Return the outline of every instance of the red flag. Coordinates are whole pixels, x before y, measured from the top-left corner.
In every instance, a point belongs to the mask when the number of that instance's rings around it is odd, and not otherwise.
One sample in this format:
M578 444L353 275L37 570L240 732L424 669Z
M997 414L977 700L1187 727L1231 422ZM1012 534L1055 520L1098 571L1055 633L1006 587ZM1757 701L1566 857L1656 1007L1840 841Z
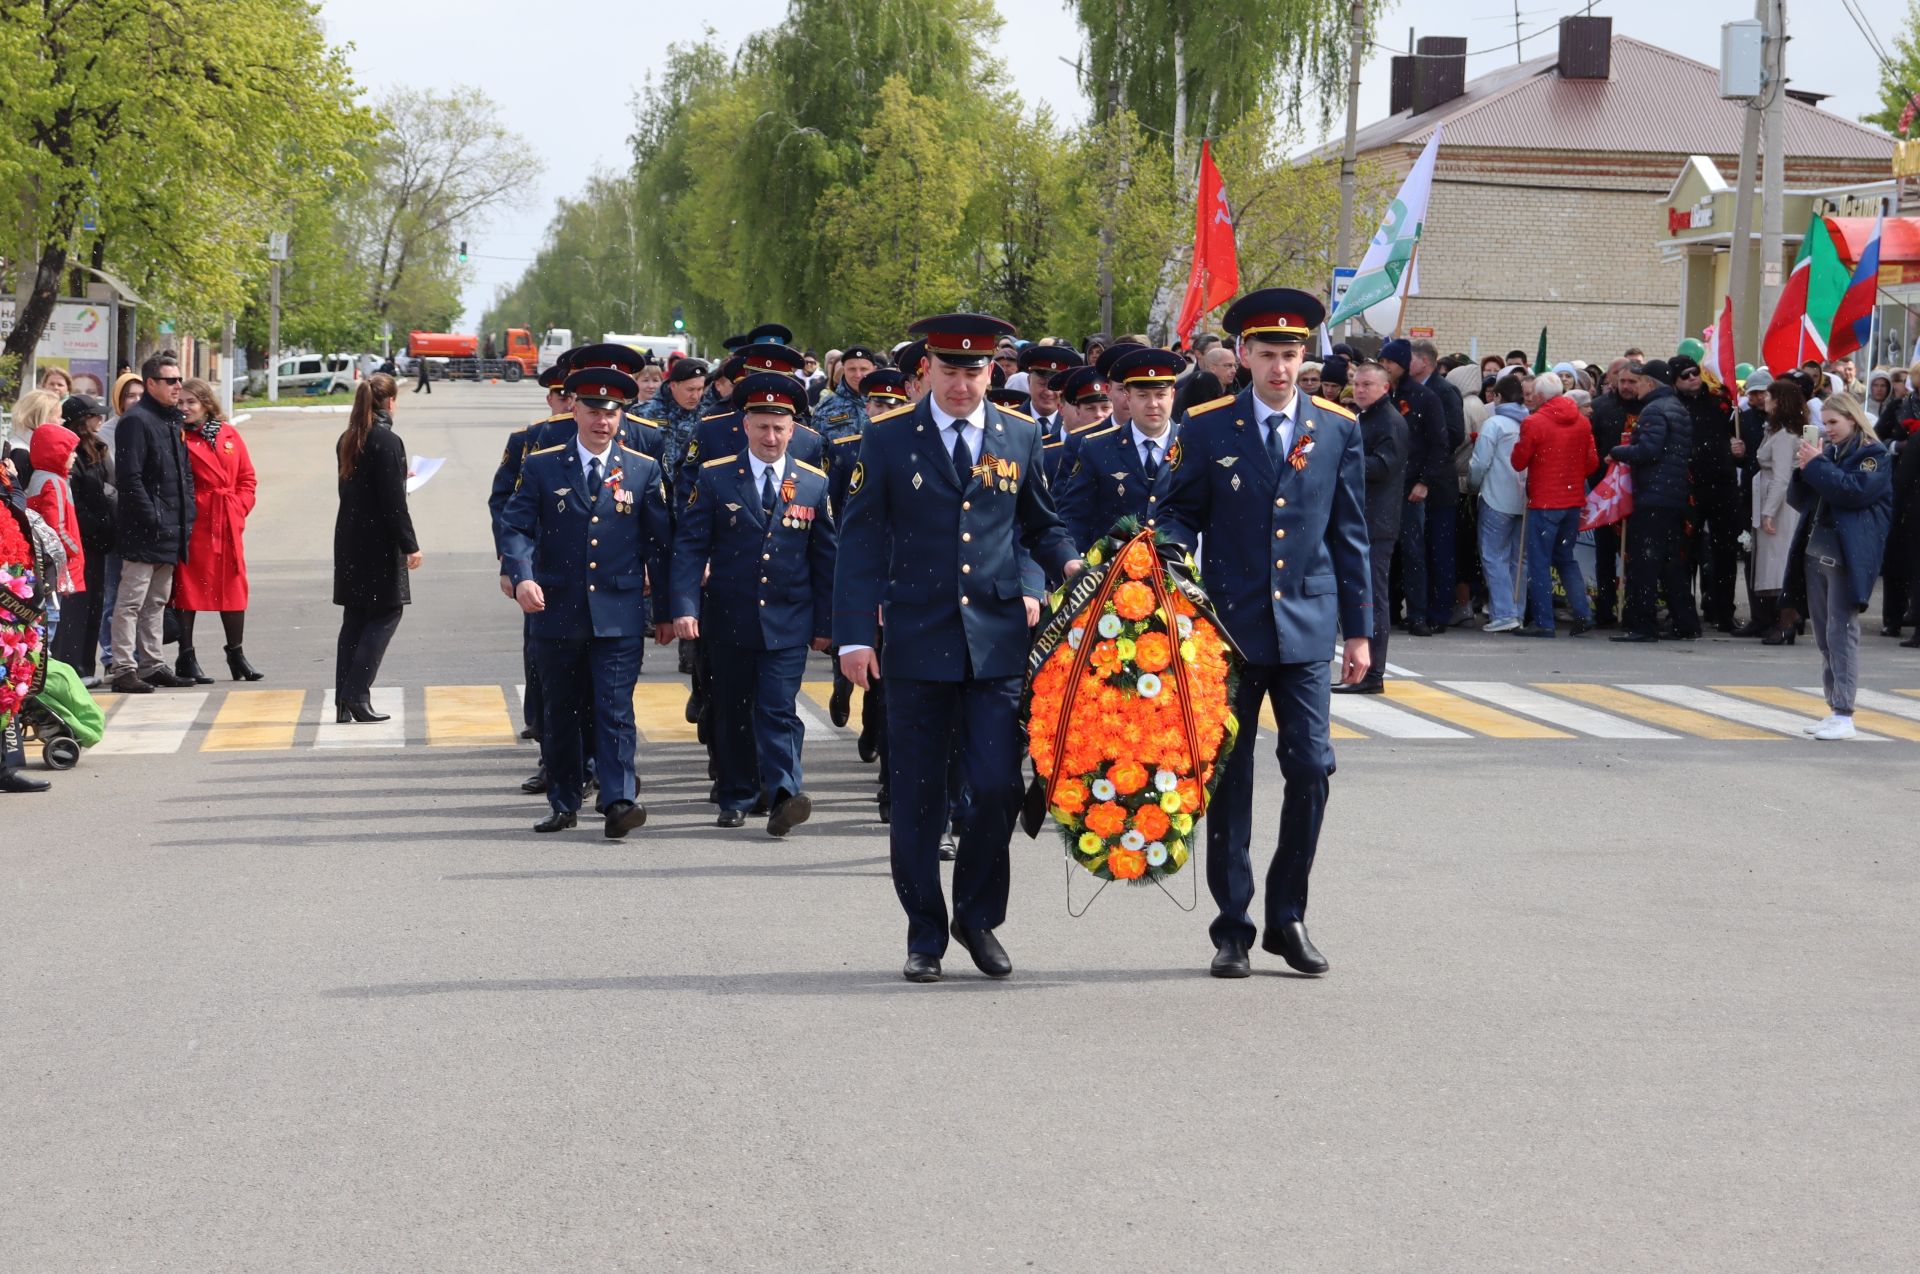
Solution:
M1191 333L1200 316L1232 298L1239 287L1237 259L1231 215L1220 173L1211 158L1210 142L1203 142L1196 210L1196 227L1189 284L1175 331L1180 346L1188 345Z
M1713 374L1720 384L1729 388L1729 392L1738 394L1732 325L1732 312L1731 297L1724 300L1721 315L1715 327L1710 330L1705 369Z

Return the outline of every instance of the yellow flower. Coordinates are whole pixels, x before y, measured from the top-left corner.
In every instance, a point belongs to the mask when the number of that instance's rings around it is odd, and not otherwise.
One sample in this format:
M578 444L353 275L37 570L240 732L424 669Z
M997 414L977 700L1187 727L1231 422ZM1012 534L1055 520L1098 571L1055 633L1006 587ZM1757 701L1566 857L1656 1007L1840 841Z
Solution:
M1179 647L1181 658L1188 663L1197 663L1197 651L1193 642L1189 639L1181 642Z
M1098 834L1087 832L1081 835L1078 842L1078 846L1081 852L1089 855L1097 853L1102 848L1103 840Z
M1121 638L1116 641L1116 651L1121 662L1130 662L1134 660L1136 653L1136 644L1132 639Z
M1171 861L1176 868L1184 866L1189 859L1189 851L1184 841L1175 841L1168 845L1169 854Z
M1183 836L1191 832L1194 824L1192 816L1184 812L1173 814L1171 821L1176 830Z
M1102 562L1103 558L1100 550L1096 547L1088 551L1084 556L1084 560L1089 567L1097 566Z
M1181 812L1182 800L1177 790L1161 794L1158 803L1161 809L1170 815Z

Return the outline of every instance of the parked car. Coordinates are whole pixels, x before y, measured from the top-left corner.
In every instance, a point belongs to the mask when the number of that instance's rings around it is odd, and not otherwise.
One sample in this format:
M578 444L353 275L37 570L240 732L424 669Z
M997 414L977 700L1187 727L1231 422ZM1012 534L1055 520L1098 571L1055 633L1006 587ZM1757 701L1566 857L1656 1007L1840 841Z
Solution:
M331 354L301 354L284 356L279 363L279 390L282 395L310 394L315 395L352 390L358 377L357 361L360 356L343 353ZM248 387L251 394L263 394L267 388L268 374L264 369L249 373Z

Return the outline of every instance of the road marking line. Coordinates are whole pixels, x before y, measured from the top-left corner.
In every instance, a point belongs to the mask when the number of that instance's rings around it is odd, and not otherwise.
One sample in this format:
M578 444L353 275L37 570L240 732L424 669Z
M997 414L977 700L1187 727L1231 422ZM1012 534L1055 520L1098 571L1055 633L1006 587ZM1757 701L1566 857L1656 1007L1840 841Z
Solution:
M518 742L518 732L509 715L504 693L498 684L427 686L424 692L428 746L509 746Z
M833 681L829 680L810 680L802 683L803 696L820 708L820 721L831 729L830 704ZM861 724L865 692L856 685L852 691L847 729L857 732Z
M1418 678L1422 675L1389 661L1384 664L1385 675L1407 678ZM1335 679L1337 684L1340 668L1344 661L1344 644L1336 642L1331 660L1334 666Z
M1889 713L1909 720L1920 721L1920 705L1909 703L1895 695L1859 688L1856 692L1856 702L1885 713ZM1818 697L1824 694L1823 689L1816 687L1804 687L1803 692Z
M1364 696L1341 695L1331 697L1330 712L1332 716L1374 735L1397 739L1458 739L1470 737L1463 732L1389 705L1376 698Z
M1389 661L1385 665L1385 673L1389 676L1407 678L1418 678L1422 675Z
M1633 684L1623 688L1651 697L1797 738L1807 738L1802 729L1809 722L1806 717L1751 703L1693 686L1664 684ZM1855 737L1865 741L1884 741L1880 737L1862 732Z
M1557 682L1553 683L1533 683L1535 688L1580 701L1686 735L1713 740L1745 740L1778 741L1780 735L1628 692L1614 686L1590 683Z
M1385 683L1387 698L1407 705L1424 713L1494 738L1513 739L1565 739L1573 736L1552 728L1446 692L1433 686L1389 680Z
M1359 740L1370 737L1337 722L1330 722L1330 737L1335 740ZM1278 726L1272 708L1270 700L1263 700L1260 705L1259 722L1261 727L1278 735Z
M1807 724L1824 720L1831 711L1822 694L1768 686L1743 686L1717 685L1712 688L1718 691L1778 707L1803 715ZM1856 702L1855 725L1895 738L1920 742L1920 725L1891 714L1860 708Z
M372 705L377 712L388 715L391 720L374 723L341 723L336 720L335 691L324 690L319 708L318 729L313 746L320 749L402 747L406 742L404 712L404 691L399 688L377 688L372 691Z
M1578 733L1606 739L1674 739L1676 735L1582 705L1555 698L1522 686L1497 682L1441 681L1439 685L1495 704L1508 710L1537 718Z
M100 744L88 751L98 755L150 755L176 752L182 746L208 696L205 692L184 693L163 691L150 696L128 696L113 717Z
M277 751L292 748L306 692L298 690L232 690L227 693L200 748L204 752L243 751Z
M642 737L652 743L694 743L698 741L697 725L685 721L685 707L688 691L681 682L642 682L636 684L633 697L635 719Z
M1899 689L1895 691L1898 694L1915 698L1920 698L1920 689Z

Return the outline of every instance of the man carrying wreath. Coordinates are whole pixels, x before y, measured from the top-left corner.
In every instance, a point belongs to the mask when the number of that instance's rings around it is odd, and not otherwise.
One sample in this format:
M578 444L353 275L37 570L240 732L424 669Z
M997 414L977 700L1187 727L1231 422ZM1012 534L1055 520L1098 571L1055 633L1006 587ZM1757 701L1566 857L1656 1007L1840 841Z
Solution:
M1263 700L1271 699L1279 734L1278 757L1285 785L1276 853L1268 870L1263 947L1302 973L1320 974L1329 968L1304 927L1308 885L1334 768L1329 719L1330 653L1337 633L1344 637L1342 681L1355 684L1367 673L1372 619L1362 440L1357 420L1346 408L1296 390L1305 344L1325 316L1320 301L1298 290L1277 288L1252 292L1231 305L1222 321L1252 379L1247 391L1192 408L1170 457L1168 482L1157 525L1180 543L1202 549L1201 575L1225 627L1246 658L1233 705L1244 744L1232 749L1208 814L1207 875L1219 913L1209 929L1216 951L1210 971L1219 978L1247 978L1256 930L1249 911L1255 894L1250 853L1254 756L1249 746Z

